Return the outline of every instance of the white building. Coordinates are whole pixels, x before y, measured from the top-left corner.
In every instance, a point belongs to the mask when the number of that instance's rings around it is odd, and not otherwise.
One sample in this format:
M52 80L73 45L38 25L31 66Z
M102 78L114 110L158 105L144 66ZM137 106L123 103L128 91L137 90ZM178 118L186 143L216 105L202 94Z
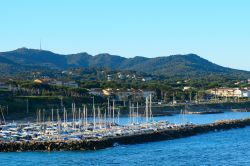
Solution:
M183 89L183 91L187 91L192 89L193 88L189 86L185 86Z
M241 97L250 98L250 90L244 89L238 89L235 91L235 95L238 97Z
M101 88L92 88L89 90L89 94L91 94L97 96L103 96L103 92Z
M55 80L49 83L50 85L61 86L64 84L62 83L64 82Z
M108 81L112 81L112 75L107 75L107 79Z
M217 96L226 97L243 97L250 98L250 90L248 89L231 88L214 88L216 89L212 89L208 90L208 92Z
M78 88L78 84L74 81L67 81L69 82L64 82L63 85L67 87Z
M146 78L142 78L143 83L144 82L153 80L152 79L151 77L144 77Z
M155 93L154 91L145 91L138 89L113 89L107 88L109 89L103 89L102 92L103 96L115 96L117 100L123 101L124 100L135 99L133 100L140 99L144 99L150 95L150 93L153 97Z

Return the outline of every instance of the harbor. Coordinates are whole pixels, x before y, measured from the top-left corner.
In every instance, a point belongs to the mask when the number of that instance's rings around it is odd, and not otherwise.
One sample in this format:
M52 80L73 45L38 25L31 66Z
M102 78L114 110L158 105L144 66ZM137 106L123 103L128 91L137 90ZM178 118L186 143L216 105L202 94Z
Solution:
M174 124L170 124L166 121L154 122L151 106L151 95L146 99L145 112L145 122L140 121L143 115L139 115L138 102L135 108L134 104L129 103L129 110L128 121L126 125L120 125L120 110L115 107L115 101L113 100L112 104L108 101L107 109L103 110L95 106L94 99L93 100L92 110L88 112L88 108L84 105L83 108L76 108L76 104L72 103L72 108L69 110L62 106L60 111L59 109L55 110L53 108L49 111L51 116L46 116L48 113L44 110L38 110L37 112L36 121L32 122L16 122L8 123L5 121L5 117L3 112L1 109L2 116L0 128L0 142L10 142L43 141L81 140L85 139L98 138L109 137L115 135L128 135L135 132L138 133L142 131L155 130L158 128L174 127Z
M53 108L49 111L51 116L45 116L47 115L45 110L38 110L37 112L36 121L32 122L17 122L7 123L3 112L1 109L2 116L0 128L0 141L2 145L13 144L18 143L16 144L31 143L29 142L35 143L68 142L77 141L79 142L84 141L88 142L94 140L105 140L110 138L127 137L169 129L175 129L182 126L192 125L188 123L177 124L168 122L169 121L163 120L155 121L153 116L151 95L145 99L145 112L141 114L139 111L138 103L129 103L129 114L127 118L127 123L120 122L120 110L115 107L115 101L110 102L108 99L107 109L101 110L100 107L95 105L94 98L93 99L92 109L89 111L87 106L84 105L83 108L76 108L76 106L73 102L71 110L67 109L61 103L61 109L54 110ZM6 151L2 149L1 151Z
M87 139L75 140L68 140L62 141L64 140L50 141L30 141L22 142L18 141L14 142L2 142L0 145L0 151L3 152L29 151L66 151L89 150L95 150L127 144L133 144L149 142L167 140L186 137L204 133L217 131L222 130L227 130L235 128L242 128L250 125L250 120L248 117L247 119L235 120L227 120L219 121L214 123L201 125L185 125L172 127L164 125L158 127L154 129L147 129L143 131L136 132L136 129L130 129L131 133L123 135L117 134L119 135L112 135L104 137L97 138L92 137Z
M95 105L94 98L93 99L92 109L89 111L87 106L77 108L73 102L71 109L67 109L62 105L61 109L49 109L50 115L45 118L46 112L39 110L37 112L36 120L32 122L5 122L4 114L2 110L2 116L0 128L0 152L17 151L60 151L83 150L96 150L126 144L131 144L165 140L180 138L208 132L212 131L223 130L234 128L244 127L250 125L250 118L242 118L227 120L218 119L211 123L207 123L201 124L193 123L187 119L187 110L181 110L178 118L179 122L171 122L161 117L157 118L153 116L152 107L151 95L146 98L144 113L140 113L138 107L138 103L129 103L129 115L125 118L120 116L120 110L115 107L115 101L110 102L108 99L107 108L101 110L100 107Z

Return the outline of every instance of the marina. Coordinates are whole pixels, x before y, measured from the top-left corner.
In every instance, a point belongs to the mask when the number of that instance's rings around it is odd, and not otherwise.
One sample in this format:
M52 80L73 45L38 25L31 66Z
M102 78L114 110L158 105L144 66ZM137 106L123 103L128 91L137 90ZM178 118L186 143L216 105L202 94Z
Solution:
M0 77L0 166L82 166L114 166L218 166L231 165L250 166L250 84L249 47L250 37L249 33L250 23L249 1L129 1L50 1L46 0L24 1L13 0L1 2Z
M133 103L129 102L129 112L128 117L120 117L120 109L115 107L115 101L108 100L107 108L102 109L96 105L93 98L91 109L84 104L82 108L77 106L73 102L71 109L66 109L61 103L61 109L42 110L37 109L36 120L32 122L5 122L5 117L3 111L1 110L2 115L0 129L0 151L4 152L13 151L54 151L93 150L102 149L119 145L140 143L157 141L173 139L185 137L212 131L223 130L234 128L244 127L250 125L250 119L240 116L230 120L226 117L222 118L217 115L218 119L214 119L213 122L206 122L205 120L200 124L195 121L195 119L189 120L187 116L202 116L195 114L187 114L187 109L181 110L175 120L167 120L166 117L153 117L151 95L145 99L144 113L139 112L138 103ZM248 112L240 112L240 114L248 114Z
M42 111L40 110L37 111L37 117L35 122L18 122L6 123L3 112L2 110L2 125L0 125L0 142L15 142L38 141L52 141L81 140L97 138L102 138L114 136L125 136L150 131L155 131L159 129L173 128L179 126L175 124L171 124L167 121L161 121L155 122L153 118L151 107L151 96L146 99L145 114L145 122L141 122L141 121L138 109L138 102L136 107L131 103L129 109L128 121L126 125L120 125L120 110L115 109L115 102L113 101L111 106L109 100L107 109L101 111L100 107L95 108L94 98L91 112L91 116L86 106L77 109L74 103L72 103L71 114L64 106L60 111L59 109L55 110L51 109L51 116L45 118L45 110Z
M159 141L180 138L213 131L222 130L227 130L233 128L240 128L250 125L250 119L241 115L250 113L246 112L240 112L239 114L235 113L234 119L228 120L228 117L218 117L211 122L204 121L200 124L193 119L192 120L193 124L188 118L188 116L199 116L199 120L203 116L210 116L208 115L197 115L193 114L189 115L186 114L187 110L181 110L179 116L171 120L167 120L166 117L153 117L151 100L151 96L146 98L145 107L145 112L141 115L138 110L138 104L129 103L129 115L125 118L120 116L120 110L115 107L115 101L109 102L106 109L102 110L96 105L93 98L92 108L89 112L87 107L83 105L83 108L77 108L73 102L71 110L65 108L54 110L53 107L50 111L50 116L45 116L45 111L38 110L36 120L33 122L18 122L6 123L3 112L0 128L0 151L4 152L13 151L56 151L89 150L94 150L117 146L120 145Z
M143 132L140 130L136 134L135 130L128 130L132 132L125 135L112 135L104 137L96 138L92 137L87 139L77 140L69 140L61 141L63 140L51 141L35 141L17 142L19 141L13 142L2 142L0 145L0 151L3 152L28 151L66 151L89 150L94 150L103 149L120 145L133 144L158 141L167 140L186 137L204 133L212 132L222 130L227 130L235 128L242 128L250 125L250 120L248 117L247 119L235 120L223 120L208 124L200 125L184 125L176 127L164 128L165 125L163 125L163 128L158 128L154 130L152 128L151 130L147 129Z

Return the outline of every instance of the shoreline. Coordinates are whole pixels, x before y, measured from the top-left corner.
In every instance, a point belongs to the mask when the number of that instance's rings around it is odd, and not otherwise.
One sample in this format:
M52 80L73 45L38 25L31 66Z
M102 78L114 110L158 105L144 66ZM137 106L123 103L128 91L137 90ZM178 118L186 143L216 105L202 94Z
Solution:
M196 125L191 125L183 126L171 129L165 129L154 131L148 131L144 133L130 135L124 136L115 136L103 138L98 138L81 140L53 141L39 141L17 142L0 142L0 152L11 152L34 151L75 151L96 150L103 149L120 145L136 144L141 143L160 141L165 140L169 140L187 137L219 130L227 130L235 128L242 128L250 125L250 118L246 118L248 119L218 121L213 123L208 124Z
M250 101L247 101L243 102L239 102L215 103L207 103L189 104L188 107L188 111L191 112L199 112L199 114L206 114L202 112L250 112ZM34 119L34 118L36 114L36 109L40 107L40 106L35 107L35 105L32 105L28 114L26 112L26 108L20 108L18 112L16 111L17 107L12 108L10 103L9 108L9 110L6 117L6 121L10 121L14 120L17 121L21 119L21 120L28 121ZM180 110L184 110L185 109L185 105L180 105L176 104L178 105L167 105L153 106L152 109L153 114L157 116L170 116L174 114L179 114ZM128 109L125 109L121 111L121 116L127 116L129 113ZM144 109L139 108L139 113L142 114L144 113ZM43 105L50 105L54 103L45 103L47 102L40 104ZM45 107L44 109L49 110L52 108ZM69 104L68 107L70 108Z

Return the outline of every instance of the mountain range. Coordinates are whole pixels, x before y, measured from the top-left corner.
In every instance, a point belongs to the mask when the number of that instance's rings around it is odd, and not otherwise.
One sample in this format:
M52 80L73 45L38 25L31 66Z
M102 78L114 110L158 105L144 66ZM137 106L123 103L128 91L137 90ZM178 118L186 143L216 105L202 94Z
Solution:
M44 69L42 68L51 69L62 69L62 70L70 68L81 67L108 68L112 70L130 70L147 73L149 74L167 77L169 78L174 77L182 78L205 77L213 75L222 76L245 79L246 78L250 78L250 72L248 71L239 70L223 67L219 65L213 63L195 54L178 55L174 55L162 57L150 58L142 57L138 56L133 58L127 58L115 55L106 54L100 54L93 56L85 52L84 53L70 54L67 55L57 54L50 51L24 48L20 48L13 51L4 52L0 52L0 70L3 75L10 75L25 70Z

